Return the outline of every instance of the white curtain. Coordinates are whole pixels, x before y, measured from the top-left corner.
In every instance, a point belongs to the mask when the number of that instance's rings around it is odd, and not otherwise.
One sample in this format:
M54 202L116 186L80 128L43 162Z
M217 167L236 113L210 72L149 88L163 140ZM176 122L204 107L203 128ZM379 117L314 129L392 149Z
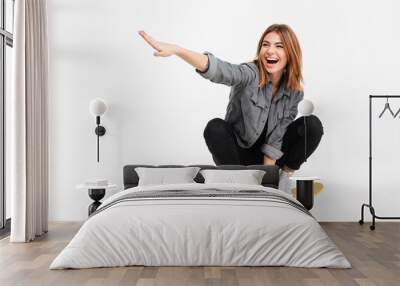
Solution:
M30 241L46 232L48 228L48 87L48 54L47 31L47 13L46 0L15 0L14 35L14 62L12 90L10 101L10 110L7 114L10 128L6 134L9 138L9 174L11 198L11 231L10 242L26 242Z

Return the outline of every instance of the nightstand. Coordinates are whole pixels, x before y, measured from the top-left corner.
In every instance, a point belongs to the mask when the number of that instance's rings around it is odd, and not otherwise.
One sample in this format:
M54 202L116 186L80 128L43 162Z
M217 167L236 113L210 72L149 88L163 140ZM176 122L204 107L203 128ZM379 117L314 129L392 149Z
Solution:
M116 184L109 184L105 186L97 186L91 185L81 184L76 186L77 189L87 189L89 197L94 201L88 208L88 216L90 216L101 204L100 200L105 196L106 190L116 188Z
M315 180L319 180L319 178L317 177L295 176L289 178L296 181L296 199L303 204L303 205L307 210L311 210L313 206L314 201L313 184Z

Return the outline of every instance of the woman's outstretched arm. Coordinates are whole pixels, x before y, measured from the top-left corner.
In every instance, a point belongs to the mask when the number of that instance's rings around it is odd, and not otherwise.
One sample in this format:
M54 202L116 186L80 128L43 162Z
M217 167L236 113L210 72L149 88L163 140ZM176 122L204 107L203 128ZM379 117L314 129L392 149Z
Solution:
M143 31L139 31L139 33L148 44L155 49L154 55L157 56L167 57L172 55L176 55L192 65L201 76L215 83L224 84L230 86L241 85L239 84L245 85L254 82L258 82L258 69L254 63L233 64L219 59L210 53L199 53L185 49L176 45L157 41Z
M207 70L208 64L208 56L204 54L188 50L177 45L157 41L149 35L143 31L139 31L139 35L154 49L155 49L154 56L169 57L167 56L175 55L181 58L191 65L197 69L202 72Z

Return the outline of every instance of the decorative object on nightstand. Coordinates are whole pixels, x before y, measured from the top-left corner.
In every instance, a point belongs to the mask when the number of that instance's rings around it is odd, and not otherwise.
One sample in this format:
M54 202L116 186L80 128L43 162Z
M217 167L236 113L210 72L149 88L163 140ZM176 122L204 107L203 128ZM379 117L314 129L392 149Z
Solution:
M315 177L298 176L294 176L289 178L296 181L296 199L303 204L303 205L306 209L311 210L313 206L314 200L314 194L313 185L315 180L319 180L319 178Z
M103 100L99 98L96 98L90 102L89 109L92 115L96 117L96 122L97 126L95 129L95 133L97 136L97 162L99 162L99 136L103 136L106 132L106 129L102 126L100 124L100 117L104 114L107 109L107 106Z
M106 190L116 188L116 184L109 184L107 180L97 180L87 181L84 183L76 186L77 189L87 189L89 197L94 201L88 208L88 216L90 216L101 204L100 200L105 196Z
M324 185L320 182L314 182L313 187L313 191L314 197L317 196L324 191ZM294 197L296 196L296 192L297 188L296 187L292 187L290 190L290 192Z

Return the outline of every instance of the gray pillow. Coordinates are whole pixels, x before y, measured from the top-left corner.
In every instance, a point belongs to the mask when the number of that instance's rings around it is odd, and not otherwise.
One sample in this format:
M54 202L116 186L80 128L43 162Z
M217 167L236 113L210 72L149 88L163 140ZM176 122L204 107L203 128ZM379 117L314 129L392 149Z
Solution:
M171 168L154 168L138 167L134 169L137 173L139 178L138 186L153 185L176 184L195 183L194 179L201 168L197 167L193 167Z
M266 172L262 170L202 170L200 172L204 178L206 183L235 183L240 184L261 185L262 183L262 179Z

